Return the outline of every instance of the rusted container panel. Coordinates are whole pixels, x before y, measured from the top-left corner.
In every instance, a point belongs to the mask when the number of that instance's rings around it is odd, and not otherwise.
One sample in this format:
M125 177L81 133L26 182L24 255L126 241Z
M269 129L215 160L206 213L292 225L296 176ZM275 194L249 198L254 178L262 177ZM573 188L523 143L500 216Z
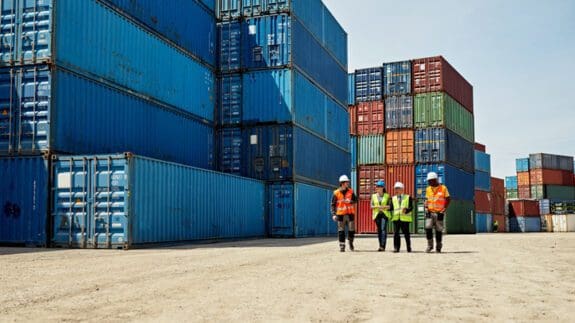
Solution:
M477 143L477 141L474 145L474 150L480 151L485 153L486 151L486 146L480 143Z
M519 186L518 187L517 194L517 198L522 199L527 199L531 198L531 186L529 185L521 185Z
M386 188L389 193L393 195L393 187L396 182L402 182L405 187L405 193L411 195L414 199L416 198L415 191L415 165L411 164L412 165L403 165L387 166L385 170L385 176Z
M468 110L473 113L473 86L468 82L441 56L432 57L413 60L412 66L413 76L413 90L415 94L441 91L445 92L451 96Z
M351 105L348 107L350 118L349 117L350 122L350 134L353 135L357 135L357 105Z
M514 216L522 216L527 217L529 216L540 217L539 202L534 200L517 200L515 201L509 201L509 215L513 217Z
M491 197L489 192L479 190L475 190L475 209L476 213L491 213Z
M384 180L386 177L386 167L382 165L377 165L375 166L360 166L358 169L358 180L359 184L358 188L359 190L358 195L360 199L369 199L375 191L375 183L379 180Z
M574 184L573 179L573 172L569 171L562 170L548 169L533 169L529 171L530 177L530 185L556 185L571 186Z
M357 109L357 131L358 135L383 134L385 129L384 116L384 101L372 101L370 102L362 102L358 104Z
M400 131L391 131L387 132L386 137L386 162L388 165L409 164L414 164L414 130L402 130Z
M518 182L518 186L527 186L531 185L530 179L530 175L529 171L525 171L527 172L518 172L517 175Z
M358 204L358 213L356 217L356 232L361 234L372 233L377 233L377 228L375 223L372 219L372 215L370 205L370 199L361 199Z
M490 196L491 198L491 213L494 214L504 214L505 212L505 205L506 201L505 197L505 193L501 194L495 193L492 192Z
M494 193L498 193L502 195L506 194L505 193L505 184L504 180L499 178L491 177L491 192Z

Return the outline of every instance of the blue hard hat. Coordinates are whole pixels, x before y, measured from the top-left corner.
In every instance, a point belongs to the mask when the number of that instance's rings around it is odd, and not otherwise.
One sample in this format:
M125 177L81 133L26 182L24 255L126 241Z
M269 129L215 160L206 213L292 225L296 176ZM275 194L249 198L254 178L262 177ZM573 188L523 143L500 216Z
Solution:
M385 182L383 180L379 180L376 184L377 187L385 187Z

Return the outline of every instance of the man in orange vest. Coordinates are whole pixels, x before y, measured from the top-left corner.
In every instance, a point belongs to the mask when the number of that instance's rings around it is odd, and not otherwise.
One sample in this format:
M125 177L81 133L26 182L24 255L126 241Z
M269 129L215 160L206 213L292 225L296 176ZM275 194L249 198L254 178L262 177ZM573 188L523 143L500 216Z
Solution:
M348 228L348 237L350 250L354 252L354 247L353 243L355 232L355 224L354 220L355 216L355 205L357 202L357 198L353 190L349 187L350 181L346 175L342 175L339 179L340 187L334 191L331 203L331 211L333 220L337 222L338 228L338 234L340 249L341 252L345 252L345 240L346 236L345 231L346 225Z
M450 203L450 196L446 186L439 183L438 174L434 172L430 172L427 176L428 186L426 190L425 215L425 228L428 245L426 252L429 253L433 250L433 231L435 228L436 250L440 254L443 244L442 243L442 235L444 228L443 224L446 210Z

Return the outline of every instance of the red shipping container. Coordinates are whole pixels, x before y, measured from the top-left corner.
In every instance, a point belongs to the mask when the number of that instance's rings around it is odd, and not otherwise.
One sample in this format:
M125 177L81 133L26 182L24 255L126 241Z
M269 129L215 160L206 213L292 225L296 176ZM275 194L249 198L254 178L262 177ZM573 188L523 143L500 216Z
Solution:
M373 166L360 166L358 169L358 195L360 199L370 199L371 195L375 192L375 183L380 180L385 180L386 176L386 167L382 165L377 165Z
M377 233L377 228L375 223L372 219L372 214L370 204L370 200L360 200L358 204L358 212L356 220L356 232L361 234L370 233Z
M497 193L501 195L504 195L505 193L505 185L504 180L499 178L491 177L491 190L493 193Z
M474 150L484 152L485 154L486 150L486 146L482 144L478 143L475 143L474 146Z
M383 134L385 129L384 116L384 101L372 101L370 102L362 102L358 104L357 109L357 129L358 135Z
M531 185L530 180L530 173L528 172L517 172L518 186L527 186Z
M494 193L492 192L490 196L491 200L491 214L504 214L505 212L505 202L506 204L505 194L500 194Z
M491 199L490 194L489 192L476 190L475 193L475 211L478 213L487 213L491 214Z
M414 60L412 65L413 77L413 90L415 94L441 91L445 92L458 102L469 111L473 112L473 86L468 82L441 56L433 57Z
M548 169L534 169L530 171L530 185L554 185L573 186L573 174L571 171Z
M385 158L387 165L414 164L414 130L402 130L400 131L390 131L386 133L385 140L386 147Z
M498 228L496 232L501 233L507 232L506 231L506 226L507 218L505 215L493 214L493 219L494 223L496 220L498 223Z
M517 200L509 202L509 216L539 217L540 215L539 202L534 200Z
M357 106L355 105L351 105L349 106L350 124L350 135L357 135Z
M531 198L531 186L527 185L528 186L518 186L518 198L521 199L527 199Z
M386 166L386 172L385 176L386 188L389 193L393 196L394 190L393 188L396 182L402 182L405 187L405 194L409 195L415 199L415 165L404 165Z

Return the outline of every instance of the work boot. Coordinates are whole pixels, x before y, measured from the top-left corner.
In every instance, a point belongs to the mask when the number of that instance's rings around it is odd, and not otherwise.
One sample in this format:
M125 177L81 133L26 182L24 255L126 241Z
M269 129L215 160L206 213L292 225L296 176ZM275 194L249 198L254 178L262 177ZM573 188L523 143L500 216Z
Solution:
M433 249L433 239L429 239L427 240L428 242L428 246L426 250L426 253L430 253Z
M436 252L441 253L442 247L442 243L437 243L436 250Z
M410 253L412 252L412 248L411 247L407 247L407 252Z
M386 250L385 249L384 247L379 247L378 252L382 252Z
M340 244L340 252L345 252L345 244Z
M350 251L354 251L354 245L352 239L351 241L350 239L349 244Z

